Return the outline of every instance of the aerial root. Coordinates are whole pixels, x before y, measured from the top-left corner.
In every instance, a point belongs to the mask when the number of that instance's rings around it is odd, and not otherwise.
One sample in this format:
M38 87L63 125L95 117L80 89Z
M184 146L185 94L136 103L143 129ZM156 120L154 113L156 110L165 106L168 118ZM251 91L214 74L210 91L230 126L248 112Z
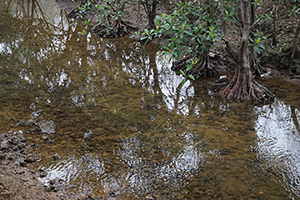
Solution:
M195 79L197 79L201 77L209 77L214 76L218 74L217 70L210 64L208 55L207 54L203 55L197 54L193 56L192 55L184 56L175 62L173 63L172 70L178 71L181 70L188 76L189 75L191 75L195 77ZM193 67L189 70L187 70L187 65L193 65ZM200 60L197 63L196 62L195 64L196 60Z
M217 88L215 87L223 88L221 92L220 93L221 96L227 99L235 99L243 101L252 101L255 103L260 103L265 101L274 99L274 95L263 85L256 82L253 78L249 78L249 76L241 75L235 75L230 81L227 77L220 79L213 84L213 87Z
M121 37L125 35L129 34L129 29L130 27L126 25L123 21L119 20L115 20L112 24L102 22L98 24L93 27L92 32L97 33L98 33L100 37L105 37L116 38Z

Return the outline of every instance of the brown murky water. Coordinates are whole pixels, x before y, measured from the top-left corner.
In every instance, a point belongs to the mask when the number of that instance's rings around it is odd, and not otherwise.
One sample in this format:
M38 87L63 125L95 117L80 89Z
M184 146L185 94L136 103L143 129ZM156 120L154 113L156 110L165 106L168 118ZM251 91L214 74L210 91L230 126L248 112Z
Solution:
M208 88L215 79L211 79L180 85L182 78L171 71L167 58L160 55L155 46L143 46L128 38L114 39L101 39L91 35L84 37L77 34L80 28L69 28L58 6L51 1L47 1L51 9L35 6L35 15L30 15L14 4L10 6L10 12L1 15L0 32L1 85L0 110L0 131L5 133L12 129L22 129L27 139L37 144L31 153L41 159L29 167L36 170L43 168L49 173L46 177L39 180L46 184L57 176L64 181L65 189L72 190L77 197L88 195L100 197L106 195L116 196L121 199L298 199L300 195L300 177L299 94L296 87L279 80L263 81L277 97L274 103L260 107L226 103L219 99L216 93ZM37 121L52 120L56 125L56 131L49 140L43 141L41 132L35 127L20 127L15 124L21 120L33 119ZM140 101L142 94L151 109L141 110ZM90 131L94 134L89 141L84 141L84 134ZM63 158L59 160L52 160L53 153L57 153ZM44 1L37 1L44 5Z

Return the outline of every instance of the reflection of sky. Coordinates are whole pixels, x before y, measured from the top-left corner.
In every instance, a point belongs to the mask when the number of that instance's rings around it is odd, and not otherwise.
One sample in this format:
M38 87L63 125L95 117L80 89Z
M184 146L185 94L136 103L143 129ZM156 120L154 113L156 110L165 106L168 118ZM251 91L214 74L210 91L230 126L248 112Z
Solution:
M178 108L179 112L178 114L185 114L185 115L189 113L188 106L183 102L189 97L195 96L194 95L194 89L190 86L190 82L188 81L180 88L179 86L184 78L183 77L178 75L172 70L171 69L172 63L167 56L160 56L162 52L157 55L156 64L158 70L159 76L159 84L161 91L164 95L164 101L166 104L168 109L172 111L176 107ZM179 87L180 91L176 91ZM179 97L177 100L178 93L179 92ZM178 105L177 106L174 104L178 103Z
M300 136L292 117L292 109L290 105L285 105L282 101L276 100L273 104L264 106L256 109L258 116L255 126L256 131L258 136L258 142L257 147L262 157L262 159L267 161L266 168L272 168L277 172L281 174L285 184L287 184L288 189L292 191L298 196L300 196ZM299 121L300 113L296 108L295 110L296 116L295 120Z
M172 187L183 185L186 180L183 178L192 176L193 172L198 170L201 165L206 159L206 155L203 153L201 148L197 148L198 144L194 142L192 138L194 134L186 132L182 134L181 140L183 144L180 151L174 154L168 151L163 152L165 155L158 160L151 159L151 156L148 157L140 153L148 150L144 143L141 143L138 139L134 137L127 141L122 144L122 148L120 148L118 152L119 158L121 160L129 166L129 168L122 176L127 183L132 188L139 189L137 190L142 191L146 188L155 188L155 183L153 183L154 180L162 186L165 185L166 187L171 186L167 184L172 183ZM160 151L164 151L162 148Z
M38 0L38 2L42 10L44 15L46 18L46 20L48 20L52 22L54 26L59 27L57 26L63 25L63 29L66 30L68 29L68 24L69 26L66 16L65 18L66 13L65 12L61 10L60 6L57 4L56 4L55 0ZM59 33L58 31L57 33Z
M90 192L91 188L97 185L101 185L100 178L105 172L105 168L104 164L98 157L91 154L87 154L79 158L70 157L66 160L52 164L45 170L48 172L47 176L43 178L39 178L43 183L47 185L49 184L49 180L53 180L57 178L61 179L64 183L73 184L80 184L79 186L77 185L78 189L86 192ZM94 184L88 185L86 184L90 182ZM72 187L74 185L68 185ZM47 170L51 169L51 171Z
M142 152L152 152L152 147L144 143L137 137L130 138L120 143L121 147L116 152L118 161L110 167L117 168L119 171L105 169L107 164L95 155L91 154L86 154L80 158L69 157L69 158L53 164L46 168L48 175L44 178L39 179L44 183L50 183L47 181L59 178L71 187L75 184L80 184L76 187L88 194L94 189L105 192L109 192L113 190L122 192L132 190L139 191L139 194L151 194L158 191L153 191L158 186L174 188L181 190L181 186L185 184L187 178L191 178L195 172L199 170L206 159L207 155L202 150L200 141L193 141L194 133L184 132L181 136L181 141L182 145L179 151L170 151L163 148L159 150L160 159L153 159L151 154L145 154Z

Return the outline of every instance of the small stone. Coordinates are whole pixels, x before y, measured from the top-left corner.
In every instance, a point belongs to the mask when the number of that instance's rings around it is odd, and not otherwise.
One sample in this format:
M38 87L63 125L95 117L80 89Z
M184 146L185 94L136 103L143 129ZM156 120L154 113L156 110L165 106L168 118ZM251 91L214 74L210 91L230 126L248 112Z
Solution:
M53 144L54 142L54 141L49 139L47 143L49 144Z
M45 171L40 171L40 175L39 175L42 179L42 177L46 177L47 176L47 172Z
M9 165L10 163L10 161L6 160L4 162L3 160L1 164L4 165Z
M61 180L62 182L62 179L58 177L57 177L53 179L52 179L49 181L51 185L55 185L59 183Z
M27 185L32 186L36 186L38 184L35 182L29 182L29 184Z
M6 155L4 154L0 154L0 159L4 160L6 157Z
M45 191L50 192L51 192L51 188L48 186L44 185L44 187Z
M26 142L26 140L23 136L22 133L15 133L15 135L11 137L10 142L11 143L15 145L19 144L21 142Z
M56 126L54 122L52 121L45 121L45 120L40 122L39 121L38 126L42 133L55 133Z
M55 186L53 189L54 192L58 192L60 189L60 188Z
M92 133L89 129L84 135L83 140L86 142L90 141L93 134L93 131Z
M36 159L32 157L27 157L26 159L25 157L25 162L30 163L32 163L36 161Z
M27 164L24 160L20 160L20 162L19 160L20 166L25 167L27 166Z
M45 133L42 137L42 139L46 141L47 139L48 141L48 135L46 134Z
M58 154L53 154L52 157L55 161L56 160L61 159L61 156Z
M16 136L12 136L14 137L11 137L10 142L11 143L15 145L18 143L18 138Z
M54 190L55 186L53 185L51 185L49 186L51 190Z
M30 104L30 109L33 110L35 109L35 103L31 103L33 104Z
M26 172L22 169L16 169L16 171L14 171L18 174L22 174Z
M24 120L20 120L17 124L19 126L27 126L27 124Z
M18 145L15 145L12 149L14 150L12 151L17 151L19 149Z
M6 139L2 139L4 140L0 143L0 150L4 150L8 148L8 144L9 145L7 140Z
M10 199L12 197L13 193L8 191L5 192L1 193L0 192L0 197L4 198L5 199Z
M25 182L28 182L29 181L28 177L24 176L25 177L22 177L19 179Z
M19 149L23 149L26 145L26 143L22 143L24 142L20 143L17 145Z

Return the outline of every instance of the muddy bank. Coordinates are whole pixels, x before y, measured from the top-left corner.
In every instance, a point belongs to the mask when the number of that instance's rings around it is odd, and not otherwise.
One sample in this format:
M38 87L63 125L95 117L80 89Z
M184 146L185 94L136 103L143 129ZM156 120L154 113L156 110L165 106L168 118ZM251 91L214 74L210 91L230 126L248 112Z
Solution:
M39 162L39 158L35 155L29 154L28 151L31 148L39 148L39 144L33 143L28 142L26 138L24 138L22 129L15 130L17 131L12 130L7 133L0 134L0 199L69 199L67 195L59 192L60 188L60 180L54 180L48 185L42 185L38 178L45 176L47 172L41 169L37 172L29 169L27 167L30 163Z
M41 137L48 143L53 143L53 140L50 140L51 134L48 130L46 139L45 135L40 134L25 138L25 134L22 133L29 127L34 130L36 125L40 132L45 127L38 127L42 124L44 126L44 122L34 125L26 123L22 120L15 125L13 129L4 134L4 130L0 135L0 200L14 199L19 200L30 199L34 199L38 200L47 199L57 200L80 199L92 200L97 199L109 199L111 200L118 199L114 194L110 194L106 197L101 197L94 198L89 196L85 197L78 197L74 191L70 191L64 180L59 178L50 179L48 182L43 185L39 179L47 176L47 170L41 168L37 171L28 169L29 165L42 160L43 155L34 153L30 153L30 151L37 152L41 147L41 145L46 145L31 142L32 137ZM53 161L60 160L61 156L53 151L52 158ZM86 139L86 136L82 139Z

